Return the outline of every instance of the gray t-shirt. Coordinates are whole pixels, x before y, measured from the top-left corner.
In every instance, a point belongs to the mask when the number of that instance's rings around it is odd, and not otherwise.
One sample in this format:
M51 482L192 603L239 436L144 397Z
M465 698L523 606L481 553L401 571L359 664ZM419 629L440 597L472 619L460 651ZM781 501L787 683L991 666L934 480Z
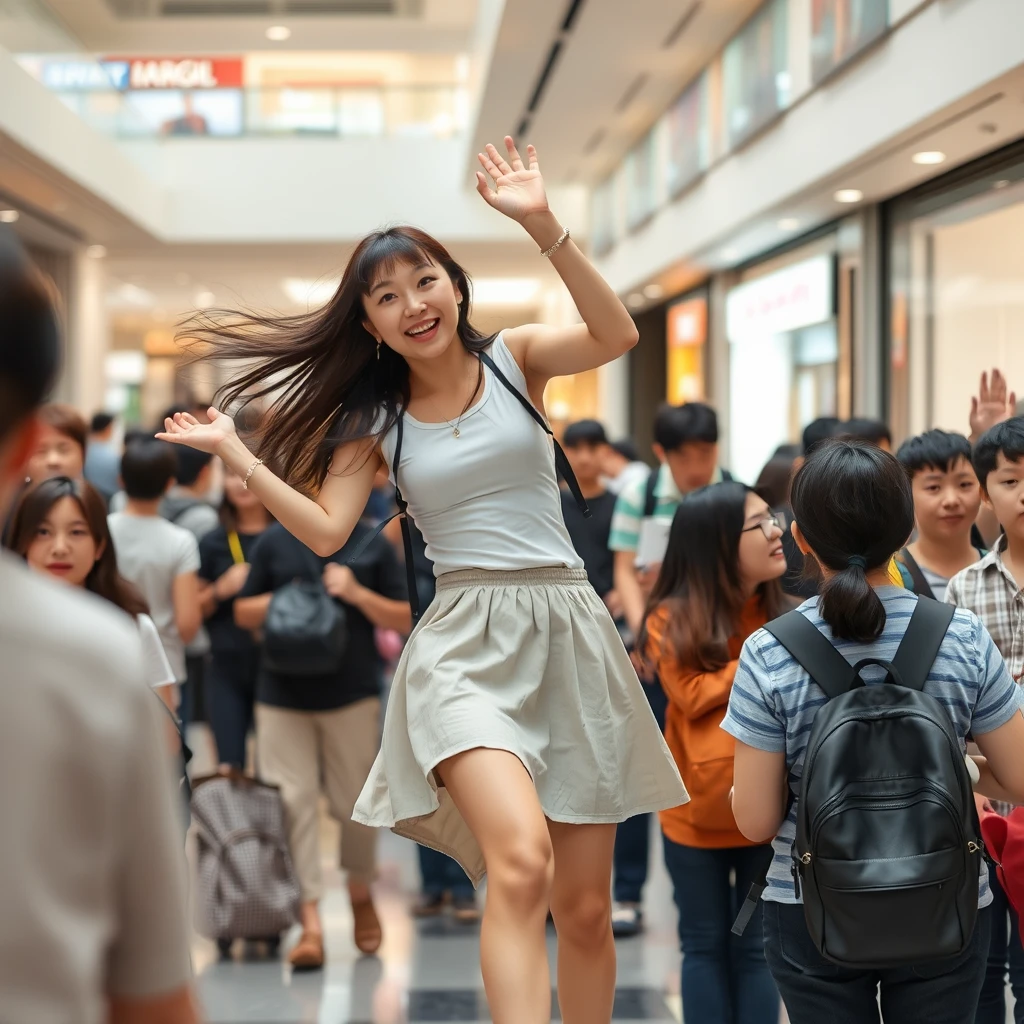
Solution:
M945 602L946 598L946 592L950 579L939 574L919 563L917 563L925 580L928 584L932 592L934 599L940 602Z
M186 573L197 572L200 564L197 541L190 532L157 516L137 516L121 512L111 514L108 519L121 574L139 588L148 605L168 659L178 681L185 680L185 650L175 619L172 588L175 578Z
M26 569L22 561L0 551L0 880L0 1018L7 1024L67 1021L79 1024L100 1024L107 1020L106 994L142 999L180 990L190 979L185 864L158 699L144 684L141 645L136 623L105 601Z

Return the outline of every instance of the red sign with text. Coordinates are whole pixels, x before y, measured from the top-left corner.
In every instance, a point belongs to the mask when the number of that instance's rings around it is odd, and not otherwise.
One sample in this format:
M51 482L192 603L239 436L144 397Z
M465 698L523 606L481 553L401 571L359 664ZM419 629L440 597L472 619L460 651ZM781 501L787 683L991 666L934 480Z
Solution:
M180 89L184 90L242 88L244 79L244 61L239 58L192 57L178 58L107 57L103 62L113 65L127 65L127 79L123 87L134 90L155 89Z

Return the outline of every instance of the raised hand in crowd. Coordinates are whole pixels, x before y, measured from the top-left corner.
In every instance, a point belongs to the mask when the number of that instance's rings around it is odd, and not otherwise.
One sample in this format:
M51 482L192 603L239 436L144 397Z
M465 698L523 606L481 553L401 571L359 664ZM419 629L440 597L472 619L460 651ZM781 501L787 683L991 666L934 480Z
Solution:
M1016 393L1008 390L1008 384L1003 374L997 367L991 371L991 379L988 373L982 372L978 395L972 396L969 421L971 430L970 439L973 444L990 428L1014 415L1017 399Z

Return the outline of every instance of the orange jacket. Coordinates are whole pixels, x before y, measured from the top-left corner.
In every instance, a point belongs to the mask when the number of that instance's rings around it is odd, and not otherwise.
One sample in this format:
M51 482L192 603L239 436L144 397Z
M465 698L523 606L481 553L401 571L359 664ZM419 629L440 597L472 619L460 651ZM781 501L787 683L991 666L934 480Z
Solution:
M734 739L719 727L724 719L743 641L767 621L759 599L753 597L743 608L737 633L728 642L730 661L719 671L706 672L682 666L663 640L668 613L664 608L654 612L648 619L649 644L648 655L655 662L661 684L669 699L666 721L665 737L691 799L687 804L661 812L660 819L664 834L675 843L698 848L728 848L754 845L738 831L728 798L733 782Z

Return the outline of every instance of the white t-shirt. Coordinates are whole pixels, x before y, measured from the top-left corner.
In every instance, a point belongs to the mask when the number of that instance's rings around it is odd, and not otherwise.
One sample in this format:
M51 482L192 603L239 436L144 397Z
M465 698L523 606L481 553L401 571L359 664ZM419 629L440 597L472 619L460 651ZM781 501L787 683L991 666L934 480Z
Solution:
M66 1021L95 1024L107 1021L106 993L135 998L155 997L182 988L190 979L185 865L180 829L164 747L163 714L152 694L139 684L144 671L138 630L130 619L101 598L29 570L20 559L0 551L0 880L0 1018L7 1024Z
M142 651L145 682L153 689L176 683L175 676L166 656L157 628L150 616L141 613L136 619L142 644Z
M158 516L137 516L122 512L109 514L108 521L121 574L139 588L149 607L151 616L158 630L165 653L178 682L185 680L185 651L176 623L173 602L173 581L180 575L198 571L200 561L197 542L189 531L174 525Z

